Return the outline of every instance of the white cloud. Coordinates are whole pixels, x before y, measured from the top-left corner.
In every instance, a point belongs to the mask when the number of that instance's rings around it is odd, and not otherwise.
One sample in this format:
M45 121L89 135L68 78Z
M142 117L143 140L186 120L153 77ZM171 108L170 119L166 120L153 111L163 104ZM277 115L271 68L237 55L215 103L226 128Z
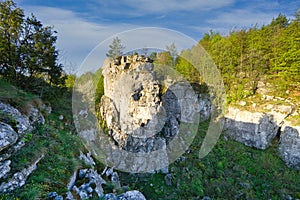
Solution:
M258 12L249 10L237 9L238 10L234 10L231 12L227 12L221 13L214 19L208 20L207 22L216 26L236 28L250 27L256 25L256 24L260 25L267 24L279 13L274 13L270 12L266 13L267 12Z
M32 6L30 7L24 7L26 15L32 13L45 25L54 26L54 30L58 32L57 37L58 35L57 46L59 50L61 50L63 58L62 57L62 62L66 62L66 64L72 63L77 67L81 64L90 51L101 42L112 35L122 31L131 29L137 26L122 24L116 24L112 25L100 24L89 22L77 16L74 12L67 10L57 8L36 6Z
M120 7L125 6L129 6L132 10L126 9L125 14L135 16L139 15L152 14L163 14L168 13L174 11L197 11L199 12L204 11L208 11L220 8L233 4L236 0L162 0L156 1L142 0L136 1L138 0L125 0L121 1L117 1ZM102 3L104 2L94 1L100 5L111 5L111 8L114 8L115 2L109 2ZM118 12L122 12L122 10L118 10Z

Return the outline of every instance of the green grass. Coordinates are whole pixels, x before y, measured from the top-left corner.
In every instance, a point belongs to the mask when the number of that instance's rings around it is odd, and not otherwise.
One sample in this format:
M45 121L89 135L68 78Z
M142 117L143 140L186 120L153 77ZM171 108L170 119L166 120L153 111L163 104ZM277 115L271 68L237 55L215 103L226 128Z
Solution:
M165 183L163 174L146 174L142 176L136 175L122 174L122 181L128 183L130 187L137 188L149 199L200 199L204 196L208 196L213 199L282 199L289 194L294 198L299 198L300 194L300 172L287 167L278 155L276 141L265 151L255 149L247 147L242 144L229 140L225 140L221 137L212 151L203 159L198 159L199 149L208 123L200 124L199 133L191 146L191 153L185 154L186 160L183 162L175 162L169 166L169 170L173 177L173 185L168 187Z
M46 123L43 125L38 125L34 131L25 135L25 146L11 157L11 170L8 177L0 182L6 181L15 173L30 165L35 161L43 154L45 155L39 163L37 169L31 174L23 187L17 189L11 193L0 195L0 199L45 199L47 192L55 191L61 194L65 194L67 185L74 171L83 164L78 159L79 151L84 149L80 140L74 133L73 135L74 129L71 119L72 119L71 110L71 98L68 98L68 94L66 94L57 101L52 103L54 112L49 115L45 115ZM27 102L37 98L37 96L23 91L12 85L8 82L0 78L0 101L8 103L21 110L26 106ZM15 122L6 116L5 113L0 112L0 120L13 126ZM59 114L64 114L64 120L62 121L58 119Z
M20 89L14 86L7 81L0 77L0 100L1 102L5 102L10 104L16 108L18 109L22 109L26 104L29 101L37 98L37 96L29 93L27 93Z
M265 151L249 148L239 143L221 138L211 152L204 159L198 159L199 151L208 126L208 121L199 125L198 133L190 147L191 152L183 155L186 159L182 161L176 161L169 166L169 170L172 177L172 186L165 185L164 174L131 174L119 172L121 185L126 185L131 189L139 190L149 199L202 199L205 195L213 199L284 199L288 194L294 198L300 198L300 172L287 167L277 154L277 140ZM37 169L29 177L26 185L9 194L0 194L0 199L45 199L47 193L53 191L63 195L66 191L66 186L75 169L83 167L82 163L78 160L79 150L85 149L77 136L73 134L74 128L72 121L70 98L66 95L57 101L53 113L46 117L46 124L38 126L36 130L27 136L25 146L16 154L11 157L12 163L11 175L34 162L43 152L45 156L40 162ZM0 96L2 101L10 101L19 106L36 97L24 92L4 81L0 77ZM104 188L105 192L112 192L123 193L122 189L117 192L113 186L108 184ZM96 160L97 171L101 172L105 166ZM66 117L63 121L57 120L60 113ZM5 118L0 112L0 117Z
M12 199L28 199L45 198L47 193L53 191L63 194L66 192L66 187L74 171L83 164L76 158L78 158L80 149L83 149L82 144L76 136L67 131L58 129L52 126L46 125L40 125L32 135L32 137L23 148L11 157L12 162L11 166L13 170L9 173L12 174L28 166L32 163L42 154L46 155L38 164L38 168L30 175L25 186L18 189L5 197Z

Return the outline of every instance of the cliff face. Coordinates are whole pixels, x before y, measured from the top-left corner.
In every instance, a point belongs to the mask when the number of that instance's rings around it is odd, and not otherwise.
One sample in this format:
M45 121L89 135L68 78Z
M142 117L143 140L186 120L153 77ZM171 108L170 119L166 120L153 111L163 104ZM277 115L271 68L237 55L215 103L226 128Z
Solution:
M134 56L132 57L126 56L128 57L122 57L112 65L104 66L103 70L104 80L104 87L105 95L102 99L101 115L106 121L107 125L110 129L113 137L118 143L120 146L124 147L129 136L135 136L141 138L147 138L153 136L153 133L156 133L161 130L164 124L160 123L165 121L165 114L160 97L160 87L153 71L153 65L148 58Z
M211 103L208 95L201 94L201 95L196 94L190 85L185 82L179 82L167 85L163 81L159 81L157 77L157 73L154 69L154 65L149 58L135 55L136 56L123 56L113 61L106 60L102 68L102 72L104 77L104 91L105 95L102 97L100 110L101 116L105 121L110 135L118 145L121 148L127 151L135 153L145 153L154 151L163 148L179 134L181 123L188 123L199 122L199 115L201 121L208 119L210 114Z

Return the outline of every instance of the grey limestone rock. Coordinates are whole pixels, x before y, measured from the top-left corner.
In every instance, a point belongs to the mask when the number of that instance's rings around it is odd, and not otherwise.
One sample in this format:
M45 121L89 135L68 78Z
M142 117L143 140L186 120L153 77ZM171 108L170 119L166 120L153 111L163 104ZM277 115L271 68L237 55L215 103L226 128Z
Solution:
M270 114L264 113L246 111L242 111L236 108L229 107L228 112L225 116L226 120L225 121L224 129L226 130L226 134L231 138L248 146L253 147L260 149L266 149L269 145L271 141L275 138L279 129L278 121L281 121L278 119L276 119L276 116Z
M281 133L279 147L278 146L279 152L279 154L288 166L295 168L295 169L300 170L300 126L296 126L286 125L284 128L283 132Z
M12 128L12 127L7 124L0 122L0 151L1 151L11 146L16 143L18 139L18 135Z

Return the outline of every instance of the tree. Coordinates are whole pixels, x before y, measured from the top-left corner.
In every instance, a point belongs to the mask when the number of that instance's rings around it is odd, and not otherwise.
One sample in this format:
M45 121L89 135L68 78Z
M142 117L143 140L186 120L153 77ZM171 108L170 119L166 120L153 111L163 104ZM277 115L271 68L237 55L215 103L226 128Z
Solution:
M173 61L175 61L178 54L177 51L177 49L174 43L170 44L172 45L166 46L167 51L170 53L170 54L173 59Z
M299 7L294 15L297 21L300 22L300 9Z
M118 57L124 53L122 51L126 48L124 47L126 46L122 45L121 41L117 36L115 39L114 37L112 44L110 45L109 46L110 49L106 55L106 56L110 58L114 58Z
M33 14L29 17L25 18L23 11L19 8L16 5L12 0L8 0L0 3L0 42L1 46L0 51L0 72L1 74L17 84L25 85L29 85L29 81L35 78L41 79L49 84L60 85L64 82L62 65L58 63L58 51L55 46L57 38L55 35L56 33L52 27L47 26L45 27Z
M1 43L0 52L0 72L13 79L17 79L18 64L19 58L18 60L19 49L18 51L20 31L24 20L24 14L21 9L16 7L16 4L12 0L8 0L0 3L0 45Z

